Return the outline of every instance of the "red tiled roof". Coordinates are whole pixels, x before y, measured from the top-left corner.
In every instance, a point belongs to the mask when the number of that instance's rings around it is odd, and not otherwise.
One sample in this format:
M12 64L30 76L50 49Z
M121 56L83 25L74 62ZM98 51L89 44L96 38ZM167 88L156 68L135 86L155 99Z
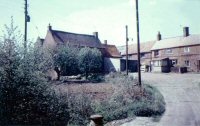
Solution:
M102 45L104 48L102 51L103 55L106 57L117 58L121 58L121 54L120 53L116 47L115 45L102 44Z

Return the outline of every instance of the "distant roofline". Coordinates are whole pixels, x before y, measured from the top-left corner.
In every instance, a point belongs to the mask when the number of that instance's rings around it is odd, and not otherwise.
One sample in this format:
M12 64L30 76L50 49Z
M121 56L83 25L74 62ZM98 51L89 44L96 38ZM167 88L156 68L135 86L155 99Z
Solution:
M190 44L188 45L178 46L166 48L155 49L151 49L151 51L160 50L168 49L177 48L183 47L194 46L199 46L200 44Z
M186 37L182 36L178 36L172 37L164 38L160 40L159 41L165 40L168 39L181 38L186 38L190 36L196 35L200 35L200 34L190 34L190 35ZM141 44L151 42L156 42L159 40L151 40L149 41L143 41L139 43ZM137 43L134 43L127 46L133 45L137 45ZM117 46L119 47L123 47L127 45L120 45L122 46Z
M110 44L101 44L104 46L115 46L116 48L116 45Z
M142 52L139 53L151 53L151 49L150 51L146 52L148 51ZM136 54L138 53L128 53L128 55ZM123 56L127 54L121 54Z
M148 43L152 42L156 42L158 40L151 40L153 41L148 41L140 42L140 44ZM126 45L120 45L122 46L117 46L118 48L123 47L121 48L126 47ZM132 43L134 44L130 44L127 46L135 45L137 45L137 43Z
M53 32L59 32L69 34L80 35L85 36L96 37L93 35L85 34L77 33L69 32L58 30L50 30Z
M160 50L172 48L177 48L191 46L196 46L200 45L200 44L196 43L198 44L190 44L186 45L174 46L166 48L163 48L151 49L151 51L158 50ZM191 37L197 35L199 35L200 37L200 34L188 34L190 35L185 37L183 36L179 36L167 38L165 38L161 40L160 41L165 40L179 38L186 38ZM159 42L159 41L155 41L158 42Z
M200 35L200 34L189 34L189 36L184 37L186 36L176 36L172 37L164 38L158 41L160 41L167 39L182 38L186 38L194 35ZM155 40L157 41L159 40Z

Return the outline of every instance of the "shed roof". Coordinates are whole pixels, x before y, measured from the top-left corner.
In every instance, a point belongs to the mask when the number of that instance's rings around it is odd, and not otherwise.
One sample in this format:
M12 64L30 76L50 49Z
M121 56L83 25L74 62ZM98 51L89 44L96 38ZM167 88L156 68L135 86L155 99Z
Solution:
M150 49L152 50L156 50L170 48L181 47L195 45L200 45L200 35L196 35L198 34L194 35L190 35L186 37L181 36L177 37L164 39L159 41L156 41L156 42L152 48Z
M80 34L67 32L55 30L50 30L54 38L54 39L57 43L61 42L67 44L80 46L84 46L98 48L102 48L101 43L99 39L92 35L90 35Z

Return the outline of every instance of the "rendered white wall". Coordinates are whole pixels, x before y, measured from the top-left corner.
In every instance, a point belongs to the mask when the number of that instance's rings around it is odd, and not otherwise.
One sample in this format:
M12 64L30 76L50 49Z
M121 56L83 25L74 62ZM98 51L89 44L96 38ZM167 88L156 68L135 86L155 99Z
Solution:
M116 71L120 71L120 58L104 58L104 71L107 72L111 72L114 71L112 72Z

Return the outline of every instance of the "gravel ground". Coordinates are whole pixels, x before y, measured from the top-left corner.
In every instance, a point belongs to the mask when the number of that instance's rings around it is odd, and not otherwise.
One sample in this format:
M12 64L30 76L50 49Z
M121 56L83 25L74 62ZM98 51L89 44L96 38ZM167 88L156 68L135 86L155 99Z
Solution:
M200 78L200 74L193 74L189 73L185 74L178 74L172 73L166 74L162 73L142 73L142 80L152 85L157 87L163 95L165 99L166 103L166 111L162 117L158 119L141 117L138 117L134 120L128 123L126 123L120 126L200 126ZM138 74L132 74L135 76Z

